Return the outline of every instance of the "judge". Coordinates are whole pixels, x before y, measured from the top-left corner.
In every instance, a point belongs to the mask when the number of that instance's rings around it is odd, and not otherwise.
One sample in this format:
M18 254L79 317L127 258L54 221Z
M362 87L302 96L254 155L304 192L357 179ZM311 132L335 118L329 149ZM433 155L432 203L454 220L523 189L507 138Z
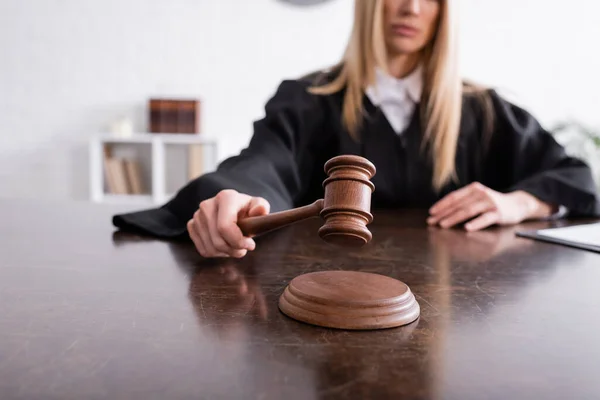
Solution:
M206 257L242 257L256 245L252 238L244 237L236 223L238 219L305 205L323 196L324 164L328 159L341 154L355 154L366 158L375 164L377 172L372 181L376 188L372 198L372 208L419 207L429 209L428 224L448 228L459 225L470 231L480 230L496 224L515 224L522 221L550 217L600 215L600 201L589 166L568 154L529 112L503 99L497 92L462 81L458 71L454 15L458 9L454 0L356 0L354 27L343 59L329 70L314 73L299 79L283 81L266 105L265 116L254 124L254 133L249 144L241 153L222 162L217 169L188 183L169 201L160 207L114 216L113 223L120 228L165 238L190 237L200 254Z

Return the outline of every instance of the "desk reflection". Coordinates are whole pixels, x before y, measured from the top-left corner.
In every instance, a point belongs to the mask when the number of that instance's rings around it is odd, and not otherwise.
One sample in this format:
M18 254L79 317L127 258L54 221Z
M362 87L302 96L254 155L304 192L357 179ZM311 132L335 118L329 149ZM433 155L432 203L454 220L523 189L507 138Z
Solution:
M442 252L447 254L451 258L456 261L477 262L482 262L489 261L505 253L526 253L533 245L533 241L517 237L515 233L518 229L514 227L504 227L502 228L471 232L454 229L428 228L428 240L434 252L438 253Z
M260 287L254 270L246 265L242 266L239 262L231 260L223 260L220 265L212 266L198 269L191 280L189 288L189 297L199 317L207 323L220 323L227 321L234 323L240 323L240 319L247 317L256 317L261 320L266 320L268 313L265 297Z
M446 230L422 226L422 221L408 215L404 218L380 218L380 223L373 226L374 241L361 249L340 249L326 245L316 236L319 220L306 221L261 238L256 250L243 259L202 259L190 243L169 243L168 247L175 262L173 268L185 274L181 290L191 305L191 317L196 323L195 341L188 349L202 367L204 388L209 393L216 393L233 378L245 383L244 390L250 389L250 393L268 393L274 398L385 398L409 396L416 399L445 399L449 390L462 394L453 384L478 371L478 367L467 373L470 358L486 352L497 358L504 353L489 346L490 341L501 340L510 346L515 337L526 340L548 310L544 304L534 305L531 298L562 285L556 278L558 270L573 272L584 252L539 243L515 236L516 227L501 227L470 233L457 229ZM359 332L327 329L308 325L288 318L278 310L278 299L289 281L300 274L333 269L358 270L383 274L403 281L410 286L421 306L421 316L414 324L387 330ZM524 322L521 311L529 309L528 326ZM480 341L476 352L472 349L476 340ZM478 366L484 365L486 357L482 356ZM522 351L523 347L513 346L514 350Z

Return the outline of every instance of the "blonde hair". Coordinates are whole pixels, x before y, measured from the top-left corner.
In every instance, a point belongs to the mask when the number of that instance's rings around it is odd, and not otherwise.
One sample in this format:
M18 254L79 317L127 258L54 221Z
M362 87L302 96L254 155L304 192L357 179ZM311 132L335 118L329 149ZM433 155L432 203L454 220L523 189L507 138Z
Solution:
M459 73L455 16L449 4L452 0L443 0L440 4L439 22L433 38L423 52L421 60L424 67L424 77L423 93L421 101L425 106L421 108L421 117L425 122L424 145L429 144L434 167L432 185L438 191L449 181L456 178L455 169L455 159L461 119L463 86ZM339 65L340 71L336 78L327 84L310 88L311 92L317 94L330 94L345 88L343 107L343 124L356 140L362 116L362 102L364 88L374 82L376 66L387 71L387 53L385 45L384 30L383 0L355 0L354 26L344 55Z

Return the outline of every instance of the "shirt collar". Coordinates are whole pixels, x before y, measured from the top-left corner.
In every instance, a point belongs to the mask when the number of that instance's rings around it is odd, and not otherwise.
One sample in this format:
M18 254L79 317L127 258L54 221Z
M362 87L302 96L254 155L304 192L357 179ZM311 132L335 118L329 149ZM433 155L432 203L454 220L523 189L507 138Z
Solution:
M420 64L416 69L407 76L401 79L388 75L385 71L378 67L375 70L375 83L367 88L367 93L373 102L379 105L387 99L392 98L404 98L407 96L412 102L416 103L420 102L423 88L423 72L422 65Z

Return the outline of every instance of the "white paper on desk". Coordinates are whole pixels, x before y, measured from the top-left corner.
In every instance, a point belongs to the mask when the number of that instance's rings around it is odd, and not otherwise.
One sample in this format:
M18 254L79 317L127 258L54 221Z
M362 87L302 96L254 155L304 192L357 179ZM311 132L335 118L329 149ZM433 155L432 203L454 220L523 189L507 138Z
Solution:
M538 235L565 241L600 247L600 223L594 223L590 224L581 225L557 228L544 229L536 231Z

